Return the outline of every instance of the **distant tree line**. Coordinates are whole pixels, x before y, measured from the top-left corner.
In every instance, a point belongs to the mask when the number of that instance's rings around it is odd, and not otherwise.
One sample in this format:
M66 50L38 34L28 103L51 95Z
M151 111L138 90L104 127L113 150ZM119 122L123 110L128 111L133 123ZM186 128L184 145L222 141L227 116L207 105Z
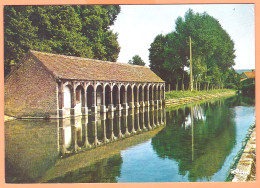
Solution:
M185 14L184 18L178 17L175 23L175 30L165 35L161 34L157 35L151 45L149 52L150 67L153 71L174 88L171 89L181 90L188 89L189 85L189 71L185 70L189 67L190 51L189 37L191 37L192 55L192 65L194 89L198 90L202 89L221 88L225 87L228 88L236 88L238 84L239 80L234 69L233 68L235 56L234 43L227 32L223 29L218 21L214 18L206 13L201 14L199 13L194 13L190 8Z
M10 72L10 64L16 64L29 49L60 54L92 58L102 60L113 61L117 60L120 49L117 39L117 33L113 33L110 29L110 26L113 25L120 11L120 5L78 5L74 6L4 6L4 52L5 76Z

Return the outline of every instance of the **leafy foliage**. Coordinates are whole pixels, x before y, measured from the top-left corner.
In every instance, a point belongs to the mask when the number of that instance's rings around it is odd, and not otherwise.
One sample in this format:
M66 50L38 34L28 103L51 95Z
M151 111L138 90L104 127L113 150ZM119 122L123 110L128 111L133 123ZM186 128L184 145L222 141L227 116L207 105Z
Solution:
M205 90L201 91L175 91L165 92L165 97L166 101L168 99L173 99L186 97L201 96L209 94L215 94L219 93L228 92L235 91L231 89L214 89L216 90L203 91Z
M223 86L229 74L228 73L234 64L235 52L234 47L234 43L226 31L224 30L216 19L206 13L201 14L195 13L190 9L185 14L184 18L178 17L175 23L175 31L169 33L165 36L161 34L155 37L154 41L149 49L150 53L149 57L151 69L169 83L178 85L180 79L183 83L188 75L186 74L185 68L189 66L190 50L189 37L191 37L193 74L193 79L197 84L197 82L206 84L208 89L209 84L219 88Z
M250 78L248 79L247 79L243 81L242 80L241 87L242 94L250 96L255 96L255 79L251 78Z
M136 56L133 56L131 60L128 61L128 64L137 65L139 65L144 66L145 64L145 63L141 58L139 55L134 55Z
M10 72L10 63L15 65L29 49L60 54L78 56L110 61L115 61L117 60L120 49L117 39L117 33L112 32L109 27L113 25L120 11L120 7L118 5L114 6L110 5L98 5L94 6L86 5L79 5L75 6L4 6L4 25L5 65L5 76Z

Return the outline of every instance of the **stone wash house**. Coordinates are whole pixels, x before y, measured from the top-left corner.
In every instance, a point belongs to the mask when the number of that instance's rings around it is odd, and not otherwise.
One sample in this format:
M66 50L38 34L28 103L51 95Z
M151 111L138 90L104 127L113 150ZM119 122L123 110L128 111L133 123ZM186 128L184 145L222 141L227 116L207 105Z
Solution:
M142 108L149 107L153 110L155 108L161 108L165 98L165 82L147 67L143 66L131 65L123 63L109 62L78 57L74 57L33 51L31 49L25 56L13 69L5 80L5 114L10 116L21 117L58 118L62 118L80 115L87 115L91 112L93 113L106 112L131 108Z

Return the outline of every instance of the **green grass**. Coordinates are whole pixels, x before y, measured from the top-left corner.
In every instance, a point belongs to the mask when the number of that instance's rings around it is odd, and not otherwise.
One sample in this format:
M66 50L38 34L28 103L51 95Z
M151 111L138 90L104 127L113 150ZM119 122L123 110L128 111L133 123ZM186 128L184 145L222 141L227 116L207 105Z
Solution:
M165 92L165 97L166 101L168 99L178 98L187 97L198 96L210 94L222 93L223 92L234 91L236 90L226 89L214 89L216 90L211 90L205 91L207 90L197 91L175 91Z

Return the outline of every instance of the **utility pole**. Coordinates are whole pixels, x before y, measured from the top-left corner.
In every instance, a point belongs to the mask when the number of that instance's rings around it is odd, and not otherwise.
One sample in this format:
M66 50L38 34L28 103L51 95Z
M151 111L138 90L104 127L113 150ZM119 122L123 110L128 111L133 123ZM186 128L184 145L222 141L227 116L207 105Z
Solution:
M190 47L190 91L193 91L193 86L192 71L192 49L191 42L191 38L189 35Z

